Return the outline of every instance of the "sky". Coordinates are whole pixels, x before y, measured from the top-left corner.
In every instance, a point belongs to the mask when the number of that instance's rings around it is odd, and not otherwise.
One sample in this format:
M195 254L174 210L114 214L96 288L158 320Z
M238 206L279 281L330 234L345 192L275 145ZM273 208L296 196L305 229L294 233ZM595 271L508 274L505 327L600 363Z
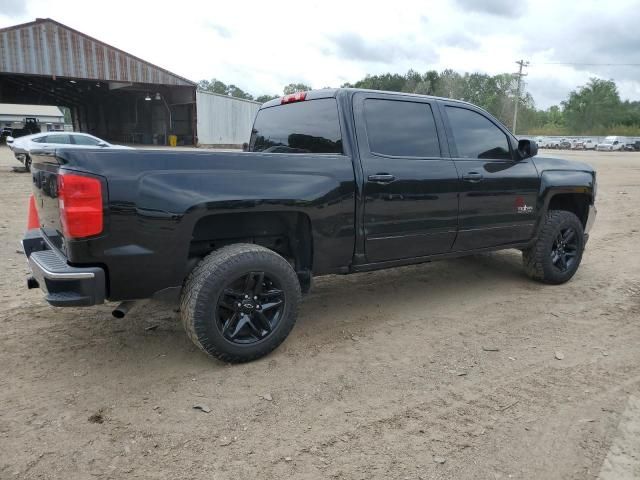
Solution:
M518 59L528 60L526 91L531 93L538 108L547 108L564 100L571 91L594 77L616 80L622 99L640 100L640 5L637 0L414 0L398 0L387 2L312 1L304 2L286 0L209 2L193 0L153 1L0 0L0 28L31 21L38 17L48 17L194 81L216 78L228 84L233 84L254 95L281 94L284 84L301 82L316 88L339 86L345 82L354 82L369 74L452 69L460 72L515 73ZM583 64L636 64L631 66ZM559 65L555 63L571 63L579 65Z

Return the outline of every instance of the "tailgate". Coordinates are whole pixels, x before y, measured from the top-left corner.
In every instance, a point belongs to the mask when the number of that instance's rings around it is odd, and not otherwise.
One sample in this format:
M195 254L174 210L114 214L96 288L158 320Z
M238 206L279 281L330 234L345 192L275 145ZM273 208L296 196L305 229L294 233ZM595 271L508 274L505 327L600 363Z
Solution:
M62 233L62 229L60 217L58 197L58 185L57 181L60 168L60 164L52 151L31 151L32 164L31 168L32 180L32 187L40 225L44 233L57 248L63 249Z

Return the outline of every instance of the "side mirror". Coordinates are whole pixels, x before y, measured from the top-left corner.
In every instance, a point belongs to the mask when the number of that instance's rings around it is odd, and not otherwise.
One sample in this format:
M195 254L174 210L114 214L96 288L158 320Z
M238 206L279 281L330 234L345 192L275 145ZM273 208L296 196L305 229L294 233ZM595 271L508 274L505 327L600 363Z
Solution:
M525 139L521 139L518 143L518 154L520 159L524 159L532 157L538 154L538 147L536 142L532 140Z

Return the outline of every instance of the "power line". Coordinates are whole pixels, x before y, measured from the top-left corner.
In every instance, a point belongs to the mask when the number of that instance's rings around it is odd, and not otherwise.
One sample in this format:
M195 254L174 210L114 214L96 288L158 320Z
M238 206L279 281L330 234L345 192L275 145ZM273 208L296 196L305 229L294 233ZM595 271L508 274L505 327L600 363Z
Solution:
M520 93L521 89L522 77L528 75L523 72L523 68L528 66L529 62L521 59L515 63L519 65L519 70L517 74L513 74L517 76L517 90L515 103L513 123L513 127L512 129L514 136L516 133L516 127L517 121L518 107L520 100Z
M591 63L569 62L535 62L530 65L560 65L583 66L640 66L640 63Z

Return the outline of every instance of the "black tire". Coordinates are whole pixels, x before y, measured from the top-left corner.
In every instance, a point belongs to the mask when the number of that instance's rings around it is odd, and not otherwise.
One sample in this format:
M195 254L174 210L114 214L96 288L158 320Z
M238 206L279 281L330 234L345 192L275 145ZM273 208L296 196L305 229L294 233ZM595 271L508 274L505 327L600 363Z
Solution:
M268 354L280 345L286 338L295 324L301 295L300 285L296 273L287 260L270 250L254 244L234 244L213 252L202 260L189 275L183 289L180 308L183 325L188 335L195 344L208 354L230 363L248 362Z
M549 284L561 284L566 282L574 276L580 264L585 244L583 225L576 215L572 212L560 210L552 210L547 213L539 232L537 240L531 248L523 251L523 261L526 272L533 279Z
M24 161L24 165L27 172L30 172L31 170L31 165L32 161L29 155L26 155Z

